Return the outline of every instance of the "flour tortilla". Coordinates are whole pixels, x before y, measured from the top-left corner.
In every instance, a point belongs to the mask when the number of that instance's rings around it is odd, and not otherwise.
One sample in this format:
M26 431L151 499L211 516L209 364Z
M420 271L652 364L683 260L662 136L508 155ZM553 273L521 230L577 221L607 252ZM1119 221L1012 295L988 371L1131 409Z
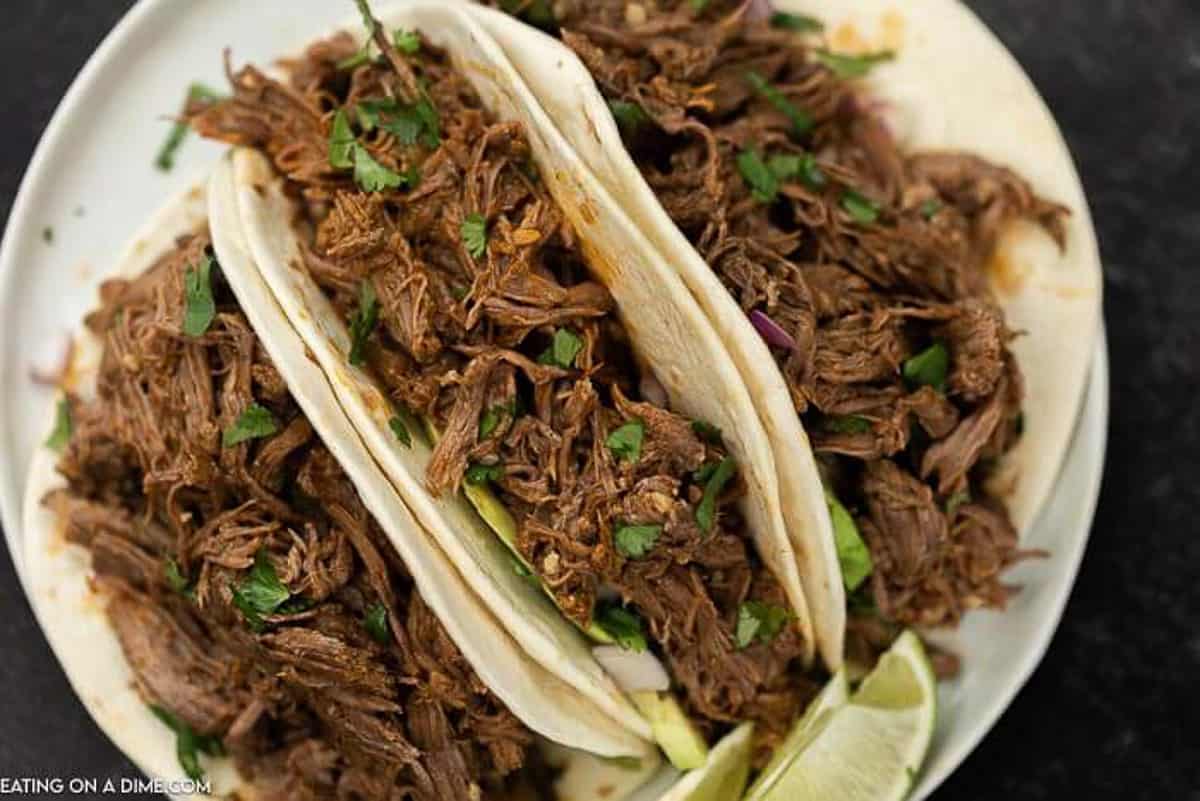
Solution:
M308 356L250 259L232 201L232 166L227 159L217 168L207 190L198 185L172 200L151 222L119 261L113 277L133 277L145 271L182 236L210 223L223 272L264 345L312 425L358 489L360 496L404 560L420 593L480 677L521 721L547 740L608 757L656 758L647 744L589 703L583 696L530 660L417 525L340 409L328 380ZM63 523L40 501L50 491L65 484L54 468L58 455L45 447L36 452L25 496L25 554L32 605L52 647L78 696L105 734L149 776L183 781L172 732L152 714L135 689L133 675L105 613L103 598L92 589L89 553L63 540ZM85 398L93 396L102 347L98 339L85 330L78 335L64 388ZM226 759L205 763L216 797L237 790L244 799L254 794Z
M902 144L909 149L963 150L1012 168L1029 180L1038 193L1071 209L1063 252L1040 228L1020 223L1006 233L991 271L994 287L1011 328L1024 332L1011 346L1026 379L1025 435L1000 465L992 488L1006 498L1014 523L1022 534L1028 531L1054 484L1079 407L1100 321L1102 280L1098 249L1089 211L1071 157L1051 114L1020 67L989 30L959 0L775 0L775 10L812 15L825 22L833 50L843 52L896 51L896 59L874 68L864 84L883 104ZM497 11L481 9L472 12L502 47L565 138L674 267L733 354L771 441L781 487L807 482L808 491L783 494L784 510L794 540L822 654L832 670L841 662L844 598L829 524L817 525L810 518L827 515L810 445L794 411L784 379L766 345L721 282L670 219L626 151L613 117L583 63L561 43Z
M742 507L760 556L784 586L812 656L814 636L792 542L787 535L776 468L767 436L756 415L751 394L707 319L673 270L566 145L493 40L469 16L471 6L454 2L409 2L379 15L385 29L417 29L447 54L498 118L522 122L541 175L576 230L587 260L600 281L612 292L632 341L664 387L675 410L721 427L748 490ZM426 488L424 478L432 449L415 440L410 448L398 443L388 424L393 408L371 375L349 364L350 337L345 324L304 268L301 237L292 226L298 211L267 159L255 150L235 151L237 200L252 254L290 320L337 389L339 401L379 463L421 523L506 628L536 661L640 736L651 737L650 727L592 656L589 642L543 594L513 570L511 554L461 495L434 497ZM811 483L798 483L789 493L810 493Z

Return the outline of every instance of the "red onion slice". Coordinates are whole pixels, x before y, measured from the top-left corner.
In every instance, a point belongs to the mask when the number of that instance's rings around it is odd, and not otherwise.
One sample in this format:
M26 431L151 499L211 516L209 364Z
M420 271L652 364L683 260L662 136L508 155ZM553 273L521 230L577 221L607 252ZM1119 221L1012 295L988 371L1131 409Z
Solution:
M770 345L791 350L795 350L797 346L793 337L777 323L760 310L754 310L749 313L749 320L764 340Z

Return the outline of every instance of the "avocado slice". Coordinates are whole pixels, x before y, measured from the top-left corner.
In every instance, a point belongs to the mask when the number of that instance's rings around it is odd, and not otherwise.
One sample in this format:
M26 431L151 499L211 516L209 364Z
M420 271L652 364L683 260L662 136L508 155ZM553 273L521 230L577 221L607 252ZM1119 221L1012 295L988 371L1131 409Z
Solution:
M631 693L630 696L635 705L651 724L655 739L673 766L682 771L693 770L704 765L708 757L709 750L705 741L683 710L675 696L669 692L663 693L649 691Z

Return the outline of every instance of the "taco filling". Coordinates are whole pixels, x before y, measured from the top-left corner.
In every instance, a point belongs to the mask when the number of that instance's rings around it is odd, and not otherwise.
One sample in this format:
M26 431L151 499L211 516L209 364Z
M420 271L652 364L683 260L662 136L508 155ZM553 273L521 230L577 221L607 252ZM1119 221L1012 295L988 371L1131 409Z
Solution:
M143 701L177 734L180 765L193 779L205 774L207 757L227 754L263 799L384 798L454 799L507 797L515 781L533 768L532 735L484 686L415 589L409 574L337 462L319 441L229 291L210 251L207 231L196 231L135 280L112 280L102 287L102 306L87 318L87 328L104 343L94 400L64 400L53 444L63 449L58 467L68 484L44 500L66 523L66 539L89 550L97 586Z
M723 1L554 3L554 19L540 3L498 5L557 34L584 62L607 101L635 163L667 212L740 305L776 359L818 458L829 491L851 608L850 651L876 653L902 625L953 625L972 607L1003 607L1012 590L1001 581L1004 570L1024 555L999 490L988 485L997 462L1022 436L1022 375L1008 345L1015 336L990 290L986 268L1006 225L1022 219L1042 227L1062 246L1065 208L1038 197L1019 175L966 153L903 151L896 142L881 109L854 81L893 56L886 52L842 54L829 51L817 19L769 11L768 4Z
M691 725L709 744L739 721L756 720L763 745L779 742L817 688L802 672L804 645L781 585L762 565L738 512L739 466L725 453L720 430L669 411L661 385L642 368L606 289L589 277L575 236L539 176L521 127L495 121L445 55L412 31L385 31L375 23L377 56L365 55L347 34L320 43L289 65L290 79L281 84L249 65L231 76L233 97L196 111L191 122L204 135L263 151L301 202L307 269L347 322L355 344L349 360L370 371L409 417L395 432L403 441L420 436L417 420L437 444L424 482L438 495L465 490L514 550L513 568L551 595L564 614L630 665L624 689L676 698Z

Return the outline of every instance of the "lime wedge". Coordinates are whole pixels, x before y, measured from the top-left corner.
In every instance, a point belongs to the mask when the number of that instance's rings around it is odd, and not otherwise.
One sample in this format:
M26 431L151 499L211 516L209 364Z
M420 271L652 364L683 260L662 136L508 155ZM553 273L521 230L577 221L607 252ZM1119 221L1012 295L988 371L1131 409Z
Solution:
M753 723L744 723L727 735L710 751L704 765L685 774L659 801L727 801L741 797L749 775L753 742Z
M813 711L823 700L819 696L790 737L748 797L754 801L823 801L834 797L842 801L900 801L909 792L929 746L936 716L935 678L919 639L911 632L904 632L847 702ZM827 689L822 695L831 693L827 701L836 701L836 690ZM808 727L800 732L807 719Z

